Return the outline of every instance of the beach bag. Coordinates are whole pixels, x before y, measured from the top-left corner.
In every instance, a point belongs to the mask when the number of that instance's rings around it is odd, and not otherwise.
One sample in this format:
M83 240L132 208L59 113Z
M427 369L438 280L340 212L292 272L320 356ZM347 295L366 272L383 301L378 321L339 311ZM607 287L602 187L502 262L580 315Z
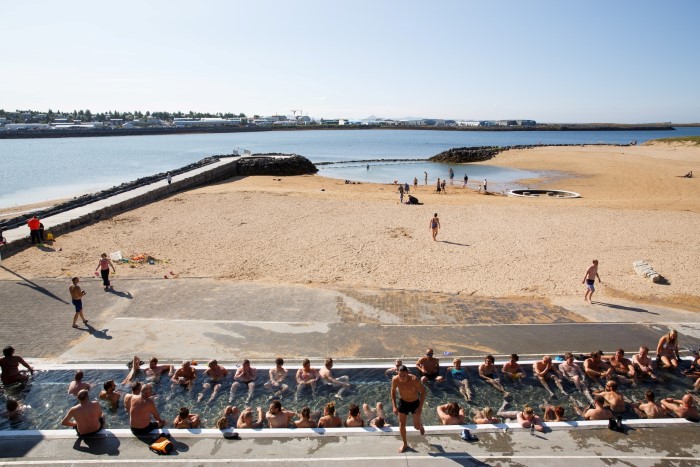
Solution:
M49 241L54 241L54 237L52 233L51 232L47 232L46 235L46 240Z
M174 446L172 442L169 438L164 436L161 436L153 442L149 447L151 451L159 455L163 455L170 454L173 450Z

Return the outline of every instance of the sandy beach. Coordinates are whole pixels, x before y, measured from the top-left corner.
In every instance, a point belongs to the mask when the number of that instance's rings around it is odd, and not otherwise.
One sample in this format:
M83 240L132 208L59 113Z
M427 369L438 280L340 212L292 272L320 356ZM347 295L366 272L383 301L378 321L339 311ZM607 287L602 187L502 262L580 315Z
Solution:
M117 264L117 277L169 277L213 277L221 280L436 291L483 297L526 297L583 296L582 276L593 258L599 259L602 283L593 299L619 297L700 311L700 179L679 178L691 169L700 175L700 146L658 143L640 146L546 147L502 153L487 164L550 172L553 176L527 182L528 186L564 189L579 192L582 199L526 199L478 193L476 185L448 187L446 196L435 194L433 187L420 186L415 194L424 205L402 206L395 186L374 184L345 185L342 181L315 176L238 178L183 193L57 238L53 253L30 249L2 261L4 267L26 277L92 277L100 253L119 251L126 256L146 254L163 261L152 264ZM632 261L645 259L668 281L657 285L633 273ZM437 242L432 242L428 222L436 211L443 223ZM16 278L5 270L0 270L0 279Z

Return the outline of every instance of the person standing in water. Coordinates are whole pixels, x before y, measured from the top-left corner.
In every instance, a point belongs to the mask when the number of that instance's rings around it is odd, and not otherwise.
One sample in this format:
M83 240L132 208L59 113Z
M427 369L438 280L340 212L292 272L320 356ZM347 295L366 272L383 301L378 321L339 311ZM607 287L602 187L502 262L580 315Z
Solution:
M102 253L101 257L95 270L96 272L99 268L103 282L104 290L107 291L111 286L109 279L109 272L110 266L113 273L116 273L114 266L110 259L108 258L106 253Z
M432 231L432 237L434 241L436 241L436 237L440 228L441 227L439 218L437 213L435 213L433 218L431 218L429 223L429 227Z

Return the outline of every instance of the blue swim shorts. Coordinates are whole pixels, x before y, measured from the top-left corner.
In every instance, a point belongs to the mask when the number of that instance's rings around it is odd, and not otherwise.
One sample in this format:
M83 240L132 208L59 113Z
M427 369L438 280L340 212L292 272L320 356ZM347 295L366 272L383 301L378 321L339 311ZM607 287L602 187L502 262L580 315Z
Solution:
M82 305L82 300L80 299L73 299L72 302L75 307L75 312L78 313L81 311L82 311L83 306Z
M595 290L595 285L594 287L595 280L593 280L587 279L586 282L588 289L592 292L596 291Z

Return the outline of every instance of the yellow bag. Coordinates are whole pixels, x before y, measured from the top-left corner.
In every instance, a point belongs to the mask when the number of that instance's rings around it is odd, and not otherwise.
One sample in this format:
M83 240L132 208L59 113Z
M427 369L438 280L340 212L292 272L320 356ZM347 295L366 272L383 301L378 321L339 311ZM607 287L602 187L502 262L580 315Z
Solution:
M171 440L166 437L161 436L154 442L149 446L150 450L155 453L161 455L169 454L173 451L174 446Z
M51 232L47 232L46 235L46 240L49 241L54 241L54 237L52 233Z

